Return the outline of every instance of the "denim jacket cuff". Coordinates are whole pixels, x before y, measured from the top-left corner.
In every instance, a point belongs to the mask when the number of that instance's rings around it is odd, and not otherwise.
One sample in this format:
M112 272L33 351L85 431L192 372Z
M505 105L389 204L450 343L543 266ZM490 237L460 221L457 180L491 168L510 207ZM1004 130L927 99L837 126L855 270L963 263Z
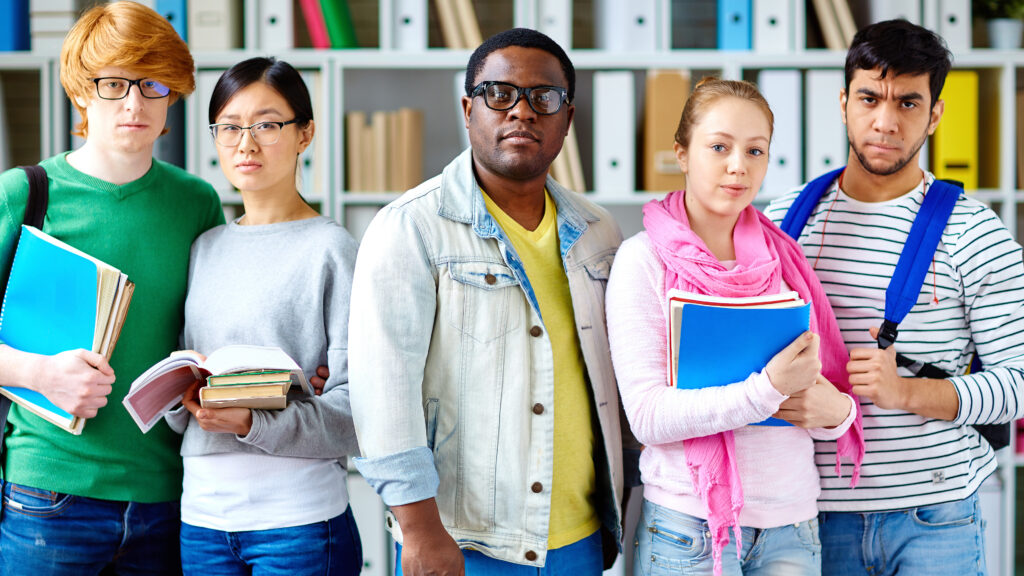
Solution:
M387 506L403 505L436 497L439 484L439 477L434 464L432 451L426 447L417 447L408 450L380 457L370 458L357 457L353 459L360 473L381 497Z

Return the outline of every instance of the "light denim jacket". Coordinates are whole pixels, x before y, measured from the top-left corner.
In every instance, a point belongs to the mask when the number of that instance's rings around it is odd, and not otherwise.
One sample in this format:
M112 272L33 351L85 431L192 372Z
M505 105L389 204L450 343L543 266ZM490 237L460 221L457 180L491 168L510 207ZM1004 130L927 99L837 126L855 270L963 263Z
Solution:
M553 460L553 426L554 375L551 346L531 286L513 246L487 210L473 171L471 151L467 149L441 172L381 210L366 231L358 254L351 299L349 354L351 405L362 457L354 460L360 471L388 505L401 505L435 497L444 526L462 548L474 548L503 561L542 566L546 557ZM548 178L546 185L557 207L559 241L574 307L577 330L591 390L595 429L596 510L603 524L616 536L621 536L619 504L623 489L620 405L610 357L604 313L605 286L622 233L607 212ZM543 490L535 494L533 484L539 482Z

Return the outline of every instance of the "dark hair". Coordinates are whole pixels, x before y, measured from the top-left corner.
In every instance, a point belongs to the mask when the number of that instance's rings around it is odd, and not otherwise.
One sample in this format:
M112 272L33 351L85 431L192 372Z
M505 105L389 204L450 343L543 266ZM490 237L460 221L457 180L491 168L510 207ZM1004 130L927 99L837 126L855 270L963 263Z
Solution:
M231 99L240 91L256 82L263 82L276 91L285 99L294 112L297 126L301 128L307 127L313 119L313 108L308 90L301 76L295 68L285 61L279 61L272 57L256 57L237 63L221 75L217 82L212 94L209 107L209 120L211 124L216 122L216 118Z
M847 54L845 69L845 87L848 94L853 75L858 70L868 70L881 69L881 77L885 78L890 71L895 75L918 75L928 73L932 108L938 99L951 66L951 54L942 38L930 30L901 19L896 19L872 24L860 30L854 37Z
M548 52L559 60L564 75L567 81L567 98L569 102L573 101L575 90L575 68L565 52L556 42L546 35L536 30L525 28L513 28L494 35L483 42L472 54L468 62L466 70L465 87L466 95L470 97L472 89L476 86L476 78L484 66L486 58L495 51L510 47L535 48Z

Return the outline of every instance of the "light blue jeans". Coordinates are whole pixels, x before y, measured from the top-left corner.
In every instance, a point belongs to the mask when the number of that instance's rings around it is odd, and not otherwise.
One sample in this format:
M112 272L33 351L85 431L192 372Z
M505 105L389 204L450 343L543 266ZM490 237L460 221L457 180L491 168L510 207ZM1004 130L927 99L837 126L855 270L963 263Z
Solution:
M635 537L634 576L687 575L713 575L712 543L706 520L660 506L645 499ZM742 548L738 559L734 538L722 552L722 574L732 576L740 575L777 576L818 576L822 575L817 519L769 529L742 528Z
M873 513L820 513L821 539L823 546L823 573L832 576L882 576L898 574L947 574L961 576L986 574L983 531L984 527L977 493L961 501L902 510Z
M71 495L0 481L3 495L3 506L0 515L0 576L94 576L102 572L136 576L174 576L180 574L178 538L180 505L178 501L148 504L103 500Z
M544 567L540 568L534 566L517 564L494 559L474 550L463 550L465 572L466 576L601 576L603 562L601 534L600 530L590 536L567 546L548 551ZM401 561L401 545L396 543L397 554L395 572L396 576L402 576Z
M356 576L363 567L361 542L351 508L327 521L287 528L233 532L228 532L181 524L182 569L185 575L220 576L266 576L270 575L293 576Z

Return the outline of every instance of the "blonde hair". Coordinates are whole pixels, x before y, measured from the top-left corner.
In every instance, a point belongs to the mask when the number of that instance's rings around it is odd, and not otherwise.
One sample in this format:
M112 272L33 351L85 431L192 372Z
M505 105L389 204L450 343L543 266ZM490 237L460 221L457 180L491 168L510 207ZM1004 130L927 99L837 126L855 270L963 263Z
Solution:
M734 97L749 101L761 108L769 123L769 138L773 132L774 126L774 116L767 101L754 84L746 81L726 80L715 77L705 77L697 85L687 100L680 118L674 141L684 148L688 147L694 126L700 121L702 115L708 107L720 99L726 97Z
M76 127L74 134L84 137L89 133L85 109L79 102L88 102L97 96L92 79L99 70L105 67L130 68L142 77L156 79L171 89L169 104L192 93L195 89L194 62L187 46L167 20L151 9L135 2L120 1L97 5L84 12L66 36L62 46L60 80L68 96L84 119Z

